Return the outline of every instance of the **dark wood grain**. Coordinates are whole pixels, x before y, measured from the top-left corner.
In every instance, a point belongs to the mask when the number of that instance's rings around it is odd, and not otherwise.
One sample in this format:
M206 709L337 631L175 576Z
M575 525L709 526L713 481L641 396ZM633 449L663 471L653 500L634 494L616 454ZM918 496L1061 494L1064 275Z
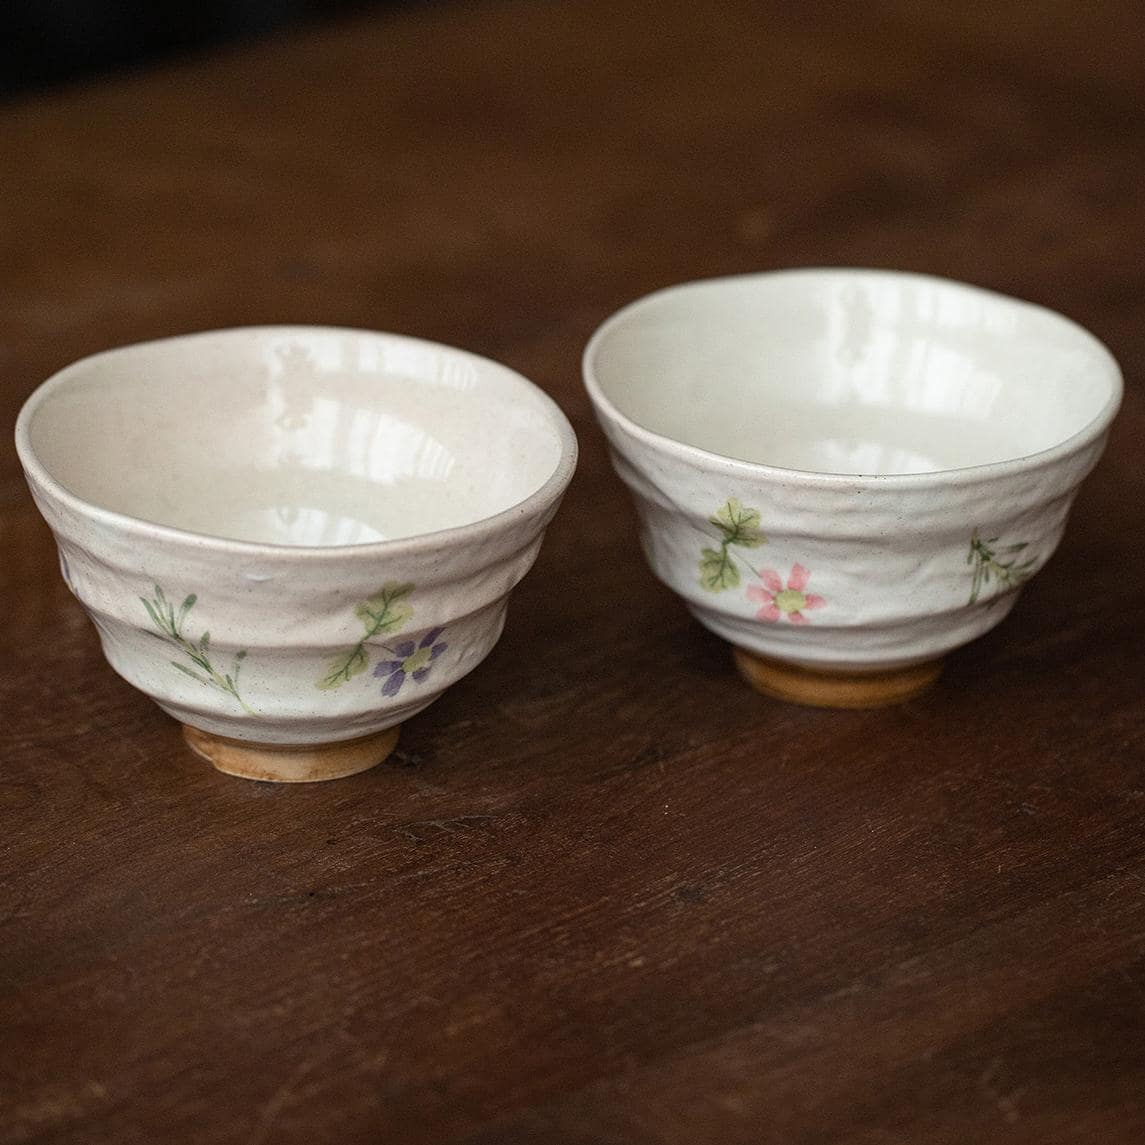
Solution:
M411 10L0 108L0 424L50 371L89 351L162 334L264 320L333 323L406 331L493 355L539 381L572 417L583 462L537 566L518 591L503 640L486 663L406 728L400 753L376 771L322 787L278 788L219 776L183 749L175 725L113 674L55 570L55 551L25 492L6 428L0 443L3 764L0 778L0 1142L467 1142L471 1145L780 1142L1139 1142L1145 1139L1145 445L1145 134L1138 4L807 4L494 1ZM1057 307L1095 329L1124 365L1128 395L1107 456L1081 495L1065 545L998 631L954 656L938 689L898 710L835 713L779 706L745 690L725 653L645 571L624 492L609 468L577 376L582 343L612 308L652 288L703 275L810 263L890 266L953 275Z

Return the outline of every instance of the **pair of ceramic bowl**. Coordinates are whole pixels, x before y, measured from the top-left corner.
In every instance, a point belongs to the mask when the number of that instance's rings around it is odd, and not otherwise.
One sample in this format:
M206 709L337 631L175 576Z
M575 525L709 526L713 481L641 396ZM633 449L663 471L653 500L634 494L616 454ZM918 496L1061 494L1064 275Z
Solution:
M509 592L530 568L575 467L577 443L566 417L539 389L507 368L463 351L393 335L320 328L253 328L194 335L115 350L76 363L40 386L17 422L17 446L36 502L57 538L64 577L97 626L110 665L183 724L187 742L224 772L293 782L349 775L380 762L396 743L398 726L482 661L501 634ZM936 677L943 654L995 626L1059 542L1076 489L1098 459L1121 395L1120 371L1104 346L1068 319L1029 304L942 279L887 272L804 270L704 281L661 291L618 312L597 331L584 354L585 383L621 476L634 494L648 563L705 625L732 644L740 670L762 692L833 706L872 706L912 696Z

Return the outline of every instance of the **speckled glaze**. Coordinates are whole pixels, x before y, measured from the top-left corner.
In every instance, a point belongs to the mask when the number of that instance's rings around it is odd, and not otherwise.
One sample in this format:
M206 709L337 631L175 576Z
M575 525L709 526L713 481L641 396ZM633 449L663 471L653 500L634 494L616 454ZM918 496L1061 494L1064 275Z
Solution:
M1022 585L1045 564L1060 541L1074 495L1100 455L1121 397L1121 375L1109 352L1085 330L1048 310L962 284L924 276L857 270L802 270L720 279L678 286L637 301L608 320L590 341L583 360L586 384L619 474L635 496L644 549L654 573L678 594L703 624L738 648L770 660L829 673L885 673L930 661L988 631L1008 614Z
M459 350L393 335L336 329L283 327L211 332L119 349L77 362L43 384L27 402L17 424L17 445L35 501L57 538L65 579L95 622L110 666L187 727L238 741L299 747L358 740L409 719L482 661L501 635L509 592L531 567L576 463L576 441L565 416L538 388L505 367Z

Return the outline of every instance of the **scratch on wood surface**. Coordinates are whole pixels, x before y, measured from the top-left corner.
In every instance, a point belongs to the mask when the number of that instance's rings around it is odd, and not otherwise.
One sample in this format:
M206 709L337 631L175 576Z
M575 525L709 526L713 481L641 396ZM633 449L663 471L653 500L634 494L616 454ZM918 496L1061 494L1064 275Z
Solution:
M829 1003L837 1001L863 993L868 988L862 981L856 981L837 989L823 996L823 1003Z
M331 1051L328 1047L322 1052L313 1054L304 1058L280 1085L259 1111L259 1120L250 1138L250 1145L260 1145L267 1140L277 1120L283 1111L300 1097L299 1089L305 1078L329 1058Z
M397 824L393 828L394 832L416 843L422 843L426 841L425 835L430 832L439 834L454 835L494 821L495 816L484 814L469 814L449 818L420 820Z
M107 1091L103 1084L91 1079L75 1090L56 1085L50 1087L35 1099L7 1109L0 1102L0 1121L12 1128L37 1136L62 1122L78 1119L89 1114L95 1102L107 1101Z
M469 1034L474 1030L500 1018L505 1013L506 1005L495 997L483 995L477 995L462 999L454 1006L452 1020L446 1022L443 1031L446 1037L453 1038L461 1034Z
M1123 876L1123 881L1116 882L1106 896L1106 902L1129 888L1139 894L1145 894L1145 881L1140 874L1135 871L1121 871L1117 873ZM1133 887L1129 880L1134 880L1138 885Z
M1003 1068L1002 1059L995 1057L990 1063L979 1079L979 1084L985 1096L996 1108L1007 1124L1014 1124L1020 1120L1020 1112L1018 1104L1028 1087L1022 1086L1003 1092L996 1083Z
M260 1108L257 1122L248 1141L248 1145L262 1145L269 1140L282 1114L292 1106L308 1098L325 1083L323 1079L306 1080L316 1071L330 1064L341 1052L346 1058L337 1071L338 1076L344 1076L348 1072L375 1072L385 1068L389 1059L389 1051L383 1047L371 1051L343 1029L338 1028L325 1035L319 1049L304 1056Z
M368 879L349 882L334 882L325 886L314 886L292 890L270 895L247 896L241 900L241 907L262 907L290 905L321 900L333 899L347 892L378 888L378 879Z

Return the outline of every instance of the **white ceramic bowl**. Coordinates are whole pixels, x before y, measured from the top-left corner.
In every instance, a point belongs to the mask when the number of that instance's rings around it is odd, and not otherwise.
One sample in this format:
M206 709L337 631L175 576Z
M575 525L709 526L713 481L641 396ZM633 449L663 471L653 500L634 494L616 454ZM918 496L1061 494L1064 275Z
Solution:
M903 698L934 680L940 656L992 628L1007 614L1021 585L1045 563L1059 542L1077 487L1098 459L1121 396L1120 370L1104 346L1078 325L1046 309L956 282L918 275L858 270L798 270L703 281L667 289L631 304L605 322L585 349L584 378L620 475L635 495L645 551L654 573L681 596L700 622L736 646L740 668L762 690L811 703L862 707Z
M577 442L564 414L537 387L505 367L457 349L403 337L342 329L281 327L217 331L126 347L89 357L56 374L29 398L17 422L17 446L34 498L57 539L67 581L96 624L111 667L186 726L190 743L226 771L277 779L331 778L375 764L397 740L391 730L427 705L489 654L503 627L508 593L528 570L574 470Z

